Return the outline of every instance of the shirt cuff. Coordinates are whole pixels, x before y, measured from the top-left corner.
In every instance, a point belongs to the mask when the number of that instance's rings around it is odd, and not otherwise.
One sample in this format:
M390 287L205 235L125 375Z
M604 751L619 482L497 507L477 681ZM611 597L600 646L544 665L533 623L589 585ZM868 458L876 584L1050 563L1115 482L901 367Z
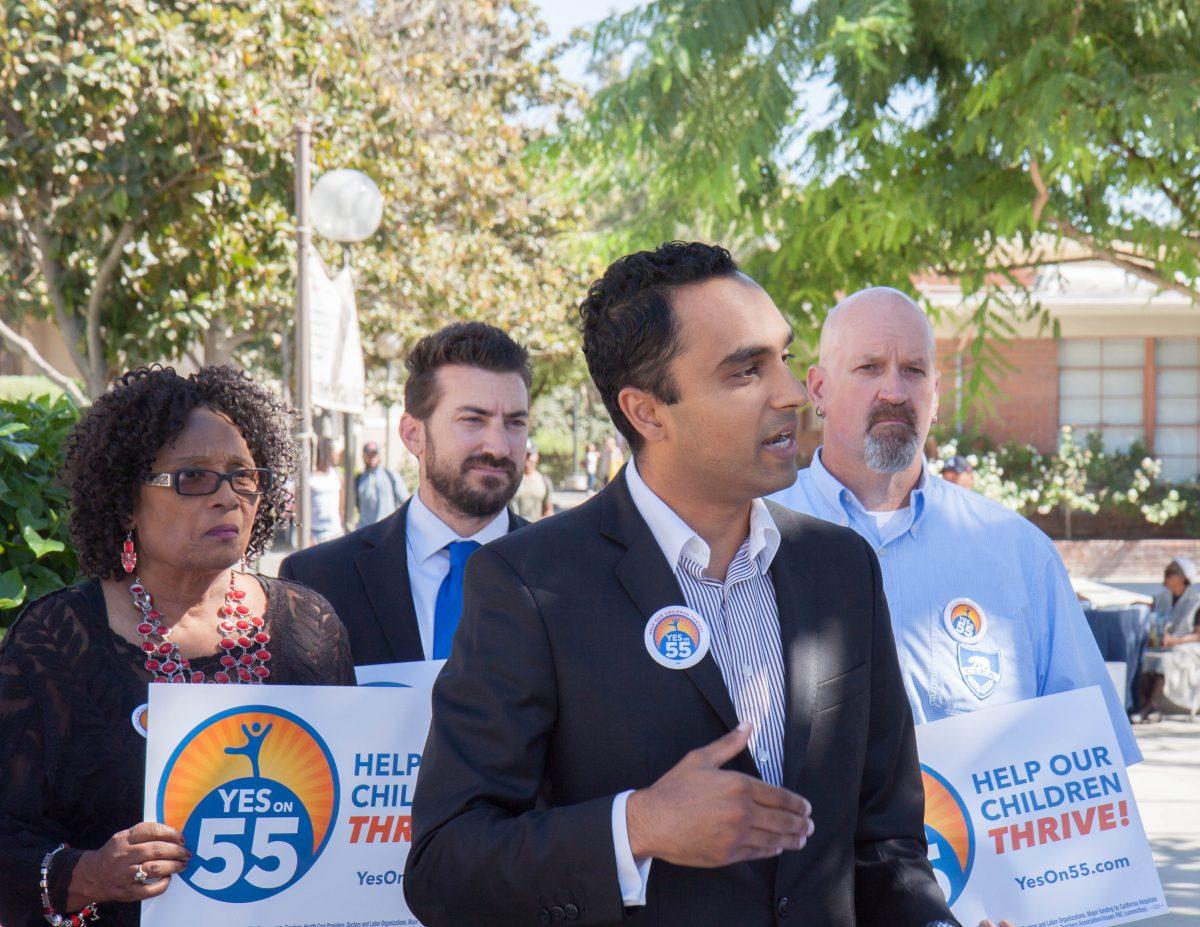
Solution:
M646 902L646 895L648 879L652 858L647 858L639 864L634 858L628 837L626 811L627 801L633 790L629 790L619 794L614 798L612 812L612 828L614 848L619 885L624 905L628 907L644 906Z

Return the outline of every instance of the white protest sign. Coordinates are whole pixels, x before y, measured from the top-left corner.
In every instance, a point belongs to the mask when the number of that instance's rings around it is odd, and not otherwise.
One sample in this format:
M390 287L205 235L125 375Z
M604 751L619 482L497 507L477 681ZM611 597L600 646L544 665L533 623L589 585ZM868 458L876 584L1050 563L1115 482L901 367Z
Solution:
M1004 918L1021 927L1101 927L1153 917L1168 911L1117 741L1099 687L1089 688L1003 705L918 726L917 736L926 800L926 828L931 863L956 917L965 925Z
M447 660L443 659L436 660L367 665L355 667L357 681L360 686L420 687L426 692L427 702L431 694L433 684Z
M430 720L430 685L417 679L407 685L382 687L205 686L151 686L144 817L179 829L194 857L161 897L142 903L142 927L418 927L403 899L402 875L411 841L411 801Z

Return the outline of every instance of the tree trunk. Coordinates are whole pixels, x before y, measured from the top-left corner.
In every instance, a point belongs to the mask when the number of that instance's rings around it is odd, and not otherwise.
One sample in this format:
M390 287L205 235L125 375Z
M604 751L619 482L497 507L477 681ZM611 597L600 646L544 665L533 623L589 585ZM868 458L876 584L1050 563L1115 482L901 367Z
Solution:
M89 405L88 399L73 380L52 366L37 350L33 343L20 335L0 318L0 339L26 356L46 377L66 391L79 406Z

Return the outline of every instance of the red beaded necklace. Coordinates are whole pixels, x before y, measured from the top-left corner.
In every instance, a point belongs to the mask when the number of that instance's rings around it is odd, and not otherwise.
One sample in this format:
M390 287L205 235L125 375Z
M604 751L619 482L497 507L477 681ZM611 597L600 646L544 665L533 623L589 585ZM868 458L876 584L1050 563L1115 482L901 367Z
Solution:
M191 669L188 659L181 657L175 644L169 640L170 630L161 624L162 613L154 608L151 595L139 578L135 577L130 589L134 604L145 619L136 628L144 640L140 647L146 654L145 666L152 674L152 683L187 683L250 684L263 682L271 673L266 664L271 660L271 653L265 649L270 640L261 617L250 614L249 607L242 603L247 593L236 588L232 569L223 606L218 610L222 669L209 679L204 672Z

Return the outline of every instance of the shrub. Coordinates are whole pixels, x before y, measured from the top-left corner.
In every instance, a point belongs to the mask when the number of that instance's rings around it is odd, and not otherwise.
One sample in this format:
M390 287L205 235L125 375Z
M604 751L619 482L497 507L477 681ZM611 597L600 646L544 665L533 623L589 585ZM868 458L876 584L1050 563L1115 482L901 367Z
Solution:
M44 395L33 398L0 398L0 629L8 626L26 603L76 580L77 564L68 542L68 493L58 480L64 438L80 414L69 398Z
M975 490L1023 515L1047 515L1061 508L1068 518L1071 512L1131 516L1153 525L1163 525L1175 519L1200 520L1200 490L1193 484L1175 486L1158 480L1162 464L1150 456L1144 444L1136 442L1124 451L1105 450L1101 436L1091 432L1080 442L1070 427L1062 428L1056 453L1045 455L1028 445L1009 441L997 447L978 435L944 433L938 437L939 449L938 460L932 462L936 473L952 455L964 455L975 469Z

